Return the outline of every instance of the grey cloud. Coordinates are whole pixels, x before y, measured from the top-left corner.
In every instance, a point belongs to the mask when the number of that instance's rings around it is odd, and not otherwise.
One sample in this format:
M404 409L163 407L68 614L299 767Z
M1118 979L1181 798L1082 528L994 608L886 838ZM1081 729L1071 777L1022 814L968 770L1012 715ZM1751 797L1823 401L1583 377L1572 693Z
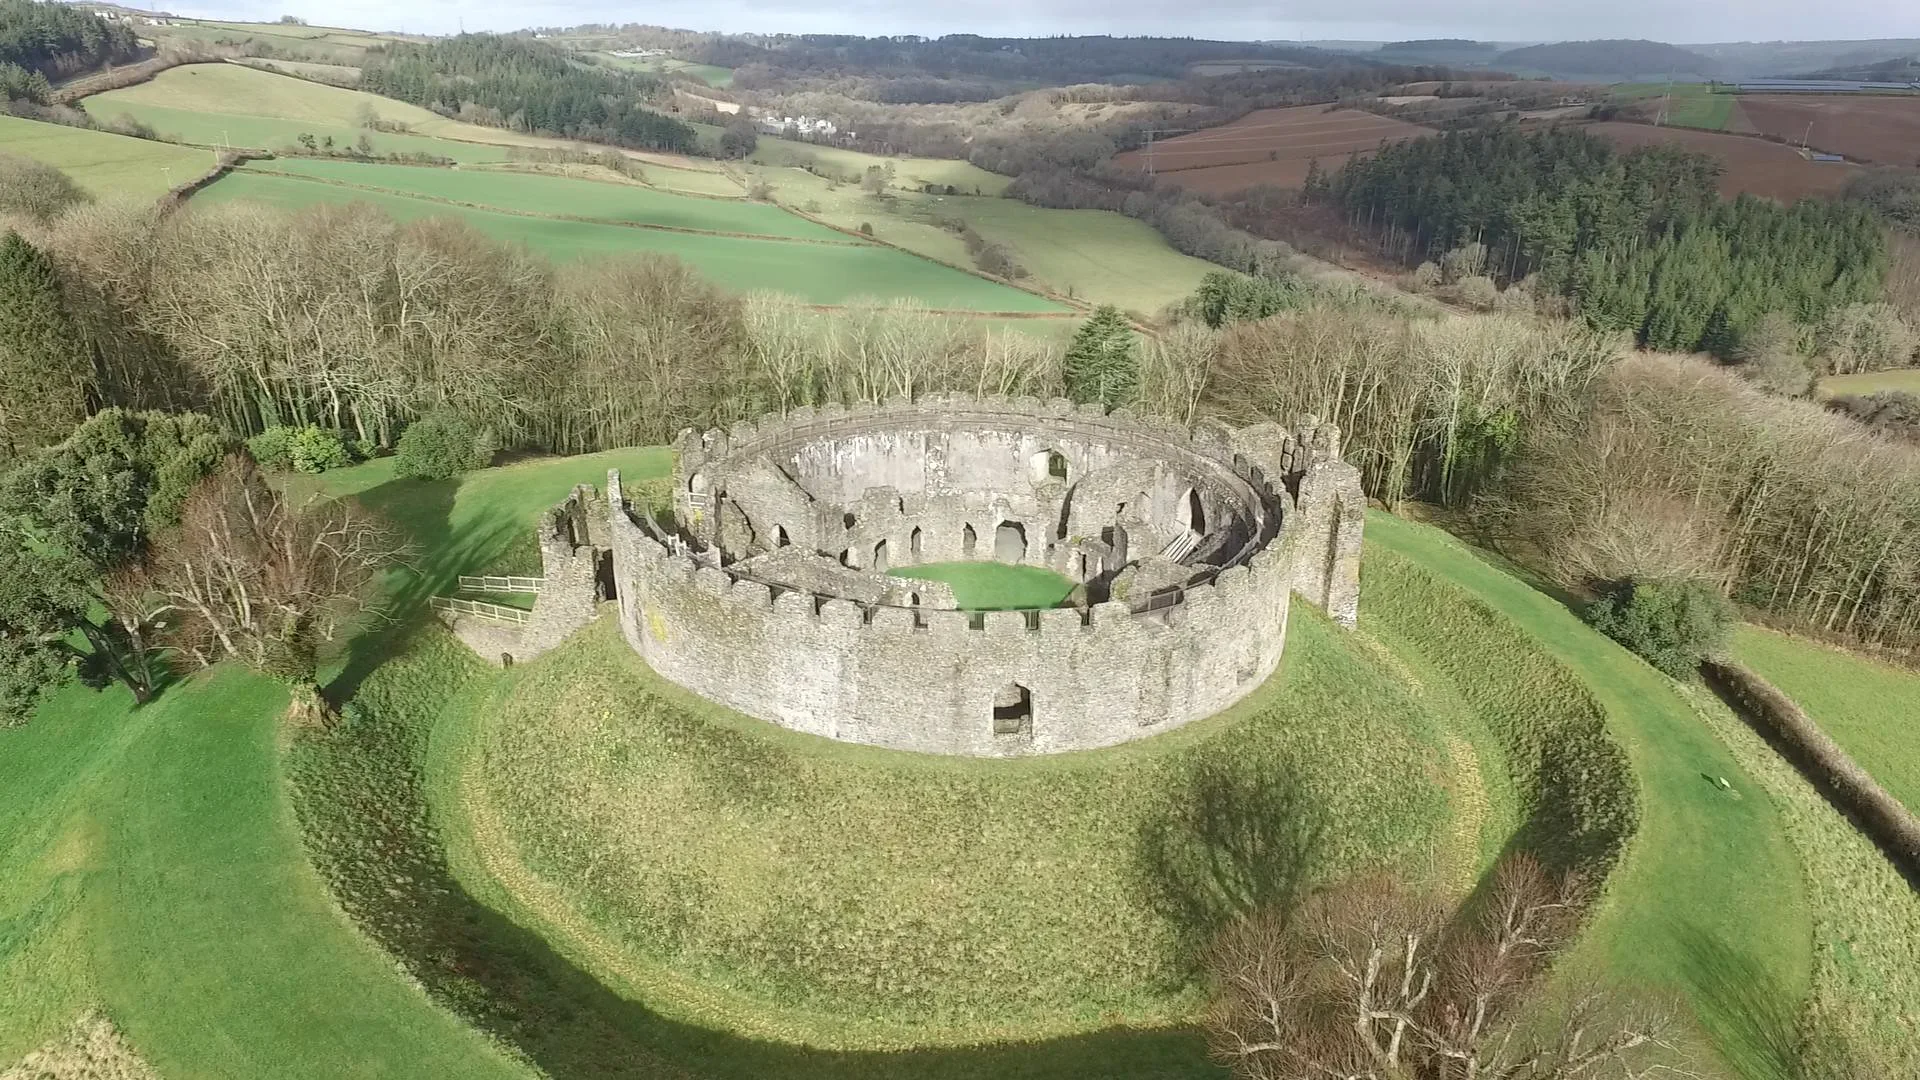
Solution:
M1450 35L1500 41L1556 40L1601 37L1642 37L1682 43L1749 40L1920 37L1920 4L1905 0L1725 0L1691 4L1665 0L1611 0L1603 4L1554 0L1461 0L1443 6L1415 0L1311 0L1280 4L1251 0L1191 0L1178 4L1138 0L950 0L938 5L887 0L662 0L642 6L545 0L529 3L441 0L396 4L370 0L218 0L173 7L182 15L269 20L290 12L315 23L442 33L459 28L501 30L592 22L635 22L726 31L937 34L960 32L1013 36L1067 33L1168 34L1227 39L1396 39Z

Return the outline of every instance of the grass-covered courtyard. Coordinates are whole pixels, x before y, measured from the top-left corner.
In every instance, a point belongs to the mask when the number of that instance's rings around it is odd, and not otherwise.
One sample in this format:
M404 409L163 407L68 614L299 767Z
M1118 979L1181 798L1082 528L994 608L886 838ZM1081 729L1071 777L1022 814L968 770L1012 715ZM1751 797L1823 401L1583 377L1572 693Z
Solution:
M952 587L959 609L970 611L1052 609L1063 603L1076 586L1064 575L1043 567L1004 563L988 560L969 560L898 567L888 571L892 576L944 582Z

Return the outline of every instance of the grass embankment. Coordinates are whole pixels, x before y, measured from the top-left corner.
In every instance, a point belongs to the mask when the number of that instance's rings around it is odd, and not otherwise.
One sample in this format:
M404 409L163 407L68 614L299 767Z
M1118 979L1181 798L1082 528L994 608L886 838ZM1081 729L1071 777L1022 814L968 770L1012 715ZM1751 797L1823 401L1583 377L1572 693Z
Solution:
M894 568L888 572L894 576L944 582L952 586L959 609L973 611L1042 609L1059 606L1075 588L1074 583L1063 575L1043 567L1003 563L987 560L976 560L925 564Z
M1193 949L1235 904L1286 885L1289 838L1303 830L1326 830L1305 871L1315 877L1385 861L1424 876L1436 871L1448 810L1434 779L1442 757L1441 735L1385 668L1316 615L1300 615L1281 673L1251 699L1221 716L1130 748L1017 762L955 760L858 748L788 733L732 715L655 678L609 623L531 667L479 716L461 797L485 864L562 946L596 958L595 971L651 1005L751 1035L850 1048L972 1043L1089 1032L1121 1022L1159 1026L1184 1020L1197 1003L1188 981ZM1236 845L1257 836L1258 855Z
M1819 643L1751 626L1738 627L1732 645L1733 656L1784 692L1888 792L1915 812L1920 812L1920 673Z
M735 291L777 291L807 303L830 305L911 299L939 310L1066 314L1066 305L883 246L859 241L786 215L794 230L816 230L832 238L824 242L794 237L755 237L634 227L620 222L572 219L470 207L366 187L238 170L197 194L195 203L242 199L295 209L320 203L369 203L403 220L445 216L462 220L496 239L520 243L556 259L647 253L674 255L715 282ZM663 214L661 207L674 204L681 219L763 228L779 211L761 204L716 201L548 176L460 172L336 162L301 162L343 177L365 176L390 182L389 174L363 174L349 170L378 169L420 175L419 184L491 185L497 193L523 181L581 189L582 200L624 201L634 214ZM562 203L548 208L553 213L569 213Z
M1773 802L1701 716L1707 706L1616 644L1591 630L1563 604L1491 565L1440 530L1372 513L1368 521L1369 544L1397 554L1469 592L1575 673L1603 708L1609 733L1627 752L1639 791L1640 825L1586 934L1566 963L1576 979L1593 974L1631 987L1680 993L1697 1015L1701 1029L1729 1066L1754 1076L1772 1049L1767 1039L1780 1035L1751 1014L1748 986L1771 986L1790 1022L1808 992L1813 927L1803 870ZM1432 638L1436 658L1470 651L1445 634ZM1403 603L1392 589L1367 594L1370 604ZM1729 780L1731 792L1718 788L1719 777Z
M146 1060L167 1077L508 1077L522 1074L484 1039L395 975L390 960L337 915L326 887L305 861L279 773L280 719L287 698L279 685L235 670L224 670L174 687L137 712L121 691L62 690L25 729L0 730L0 1064L54 1037L88 1006L102 1006Z
M216 164L213 152L101 132L0 115L0 152L17 154L61 169L95 198L130 198L146 201L156 200L171 188L208 172Z

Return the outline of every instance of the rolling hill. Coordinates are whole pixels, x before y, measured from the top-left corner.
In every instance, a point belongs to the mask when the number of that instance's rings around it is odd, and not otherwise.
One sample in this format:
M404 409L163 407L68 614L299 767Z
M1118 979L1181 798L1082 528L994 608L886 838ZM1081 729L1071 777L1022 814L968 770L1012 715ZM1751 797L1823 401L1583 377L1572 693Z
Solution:
M1539 72L1562 77L1631 79L1636 76L1675 76L1714 77L1720 73L1719 64L1702 55L1673 45L1645 40L1610 39L1543 44L1510 50L1492 59L1492 66L1518 72Z

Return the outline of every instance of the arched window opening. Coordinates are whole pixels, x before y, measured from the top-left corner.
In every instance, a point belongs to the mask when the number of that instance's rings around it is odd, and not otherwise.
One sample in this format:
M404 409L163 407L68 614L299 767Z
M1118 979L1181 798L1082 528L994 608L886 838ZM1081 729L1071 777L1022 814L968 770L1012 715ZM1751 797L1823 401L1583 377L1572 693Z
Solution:
M782 547L789 546L790 542L789 536L784 526L776 525L774 531L775 547Z
M839 556L839 560L842 565L849 568L853 568L853 565L851 549L843 549Z
M909 550L910 558L915 562L920 561L922 556L922 530L916 526L911 532L909 538Z
M1055 479L1063 481L1068 480L1068 462L1064 455L1056 450L1048 449L1034 454L1030 460L1030 470L1033 482L1040 483Z
M964 557L971 558L975 556L977 543L977 536L972 524L966 524L963 529L962 540L962 553Z
M688 492L695 494L710 494L710 484L708 479L702 471L696 471L688 476Z
M1033 715L1031 691L1021 684L1010 682L996 692L993 711L993 733L997 736L1031 734Z
M1012 563L1024 562L1027 551L1027 545L1023 526L1017 522L1003 522L996 528L994 557L997 561Z
M871 569L877 572L884 573L889 569L888 550L888 542L883 539L874 544Z

